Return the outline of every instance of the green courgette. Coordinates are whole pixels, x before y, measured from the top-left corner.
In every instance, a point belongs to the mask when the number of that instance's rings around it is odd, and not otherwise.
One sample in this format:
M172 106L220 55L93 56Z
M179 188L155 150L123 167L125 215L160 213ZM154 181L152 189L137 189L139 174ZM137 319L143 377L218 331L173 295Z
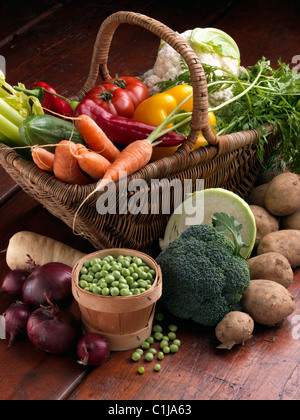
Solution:
M71 140L76 143L84 143L83 139L73 123L51 115L45 114L41 114L39 115L32 115L25 119L19 126L19 133L24 143L29 146L38 145L57 144L63 140Z

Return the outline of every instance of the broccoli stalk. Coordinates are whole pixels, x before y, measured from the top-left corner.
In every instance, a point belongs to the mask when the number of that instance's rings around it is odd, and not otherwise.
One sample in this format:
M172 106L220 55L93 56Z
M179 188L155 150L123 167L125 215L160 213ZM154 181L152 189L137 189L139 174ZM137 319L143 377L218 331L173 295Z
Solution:
M245 246L238 231L241 227L240 223L231 216L224 213L215 213L213 221L214 227L203 224L190 226L177 238L172 241L165 250L161 252L157 258L157 262L161 267L163 278L162 302L173 315L180 318L191 319L205 326L216 326L228 312L233 311L241 299L243 294L248 288L250 284L249 266L246 260L239 253L241 247ZM233 234L234 242L226 235Z

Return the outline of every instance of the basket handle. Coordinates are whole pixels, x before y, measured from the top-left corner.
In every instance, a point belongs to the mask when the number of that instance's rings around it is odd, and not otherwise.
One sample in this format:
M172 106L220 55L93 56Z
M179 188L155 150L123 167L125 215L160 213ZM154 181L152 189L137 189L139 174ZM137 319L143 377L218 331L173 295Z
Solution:
M167 26L160 22L145 15L128 11L120 11L111 15L105 19L99 29L94 46L90 68L88 77L83 87L77 95L78 100L83 99L88 91L95 86L99 74L103 81L111 77L107 68L108 56L112 39L116 29L122 23L126 23L134 25L138 25L148 30L162 39L178 52L186 62L190 72L193 90L193 109L191 121L191 129L186 141L183 142L177 153L187 156L197 140L201 129L201 131L208 144L218 147L218 156L246 146L258 140L260 134L255 130L247 130L225 135L218 136L212 130L209 123L208 112L208 93L205 73L198 57L194 51L190 46L182 37Z
M208 113L208 98L206 78L203 68L199 59L191 47L185 42L181 36L162 23L147 16L133 12L127 11L120 11L111 15L105 19L99 29L95 43L88 77L82 89L77 95L79 99L82 99L90 89L94 87L100 72L100 77L105 80L111 77L107 68L108 56L109 50L114 33L120 23L127 23L141 26L153 33L162 39L177 51L184 59L190 71L193 89L193 110L191 122L191 130L189 136L183 145L187 152L192 149L198 137L200 130L202 130L203 135L209 144L214 145L218 145L218 137L212 131L209 124Z

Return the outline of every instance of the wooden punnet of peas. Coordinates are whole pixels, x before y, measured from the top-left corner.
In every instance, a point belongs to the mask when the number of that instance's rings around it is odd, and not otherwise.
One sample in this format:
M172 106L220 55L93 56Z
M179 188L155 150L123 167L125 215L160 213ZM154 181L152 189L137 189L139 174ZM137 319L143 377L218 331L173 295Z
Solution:
M147 265L140 257L132 256L126 256L120 255L116 258L111 255L108 255L103 258L95 258L85 261L80 271L79 280L79 286L86 291L103 296L127 296L136 295L144 292L151 287L156 277L156 272Z

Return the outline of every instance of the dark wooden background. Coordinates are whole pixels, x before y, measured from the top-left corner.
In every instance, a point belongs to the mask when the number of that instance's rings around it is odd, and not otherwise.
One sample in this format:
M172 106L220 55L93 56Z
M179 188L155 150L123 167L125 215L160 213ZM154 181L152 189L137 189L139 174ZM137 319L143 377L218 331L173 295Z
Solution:
M300 398L299 373L300 340L292 337L293 317L300 314L300 273L296 269L294 282L290 289L297 302L297 310L286 320L272 328L256 327L254 337L243 346L238 346L230 351L215 350L217 343L212 329L202 327L192 322L177 320L182 346L177 354L164 358L160 372L155 374L150 366L142 377L137 374L137 364L130 360L131 351L112 353L108 362L98 368L84 368L77 363L75 354L51 355L38 351L25 337L8 350L6 340L0 340L0 400L56 400L60 399L147 400L296 400ZM99 26L106 17L119 10L129 10L145 14L161 21L179 32L201 26L217 27L229 33L240 46L242 65L252 65L264 55L275 66L279 58L288 63L295 63L293 57L300 54L299 17L299 3L292 0L259 1L255 0L206 2L197 0L180 2L155 0L149 1L61 1L49 0L37 2L29 0L25 3L4 0L0 6L0 54L5 58L7 81L12 84L23 83L28 87L36 81L44 80L63 94L71 96L81 89L87 76L94 42ZM38 203L23 192L0 167L0 249L4 251L11 236L19 230L29 230L55 238L86 252L93 251L92 246L85 240L72 234L71 230L51 215ZM109 67L111 74L138 75L151 68L154 63L159 40L143 29L123 24L118 28L111 47ZM0 252L0 284L8 269L5 262L5 252ZM0 295L0 314L12 302L6 295Z

